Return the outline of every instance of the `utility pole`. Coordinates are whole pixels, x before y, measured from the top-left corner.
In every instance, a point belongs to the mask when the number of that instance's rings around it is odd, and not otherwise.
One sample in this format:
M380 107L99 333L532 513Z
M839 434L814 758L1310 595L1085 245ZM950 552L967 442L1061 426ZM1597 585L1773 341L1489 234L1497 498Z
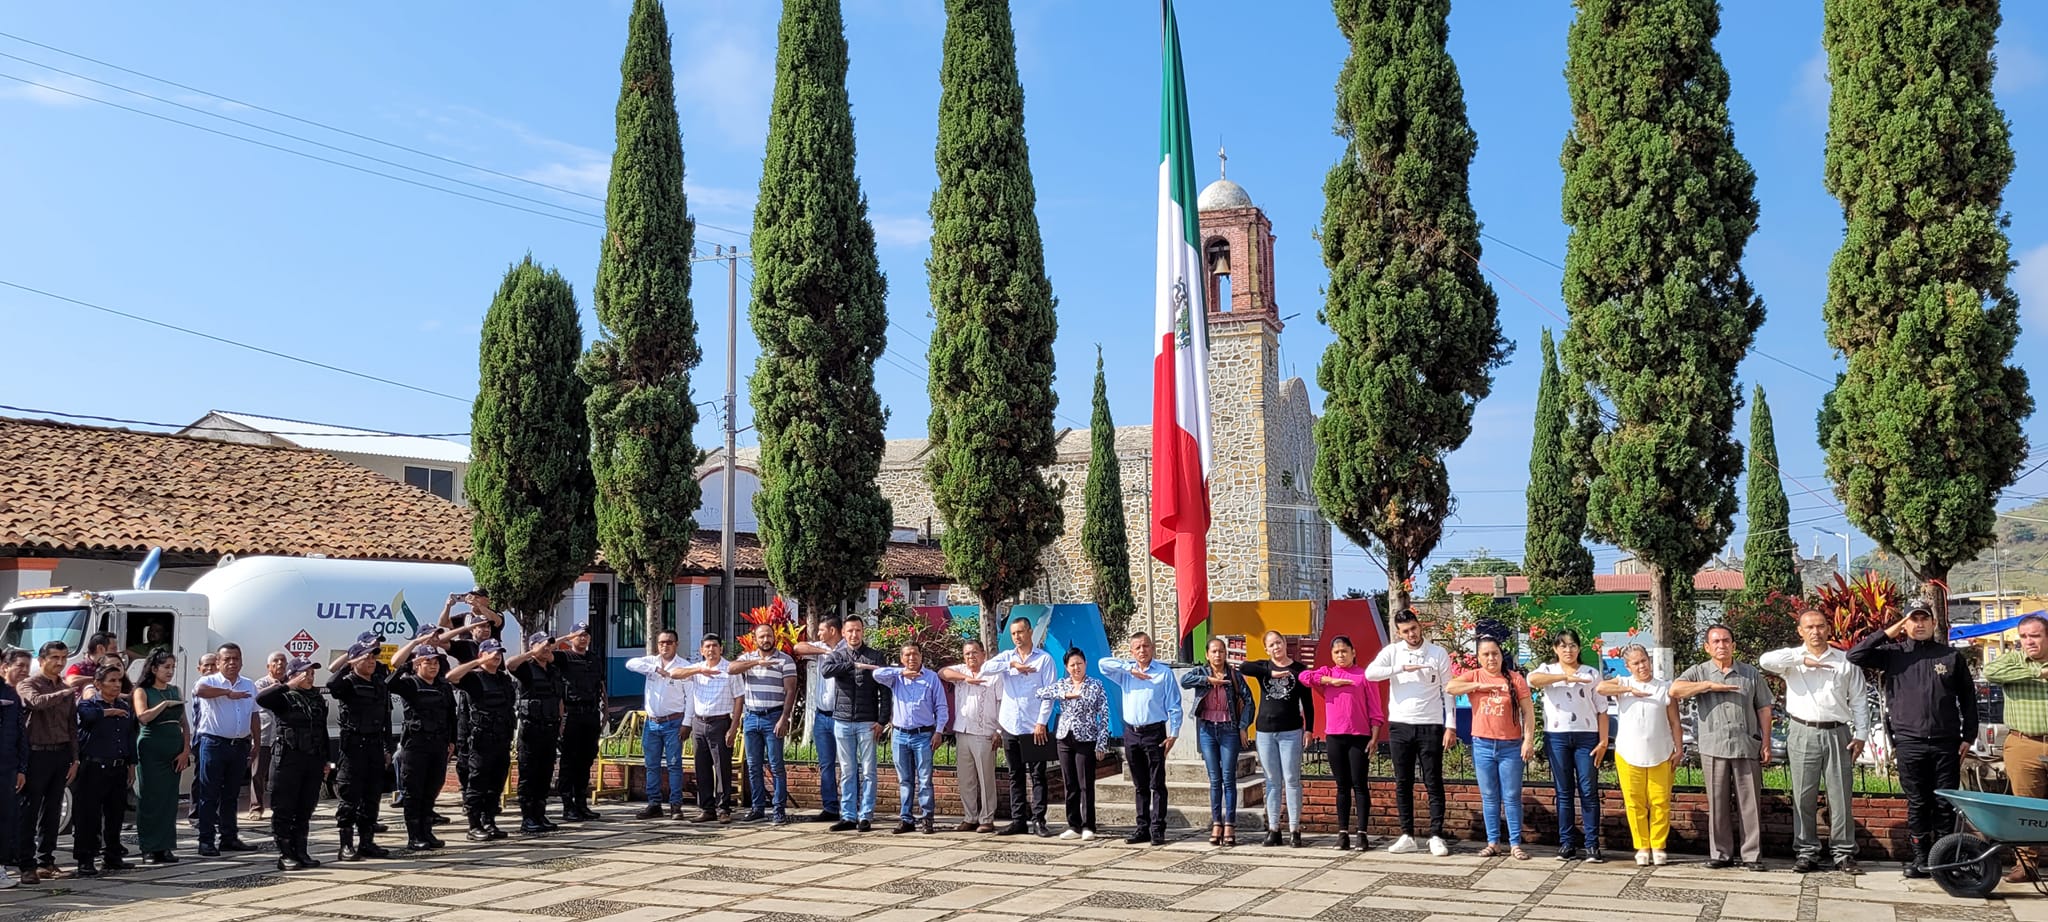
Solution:
M736 533L736 452L737 312L737 262L746 255L736 247L728 249L719 244L711 257L694 257L693 261L725 261L728 269L728 300L726 350L727 367L725 392L721 407L724 448L722 473L721 532L722 601L728 634L737 627L735 568Z

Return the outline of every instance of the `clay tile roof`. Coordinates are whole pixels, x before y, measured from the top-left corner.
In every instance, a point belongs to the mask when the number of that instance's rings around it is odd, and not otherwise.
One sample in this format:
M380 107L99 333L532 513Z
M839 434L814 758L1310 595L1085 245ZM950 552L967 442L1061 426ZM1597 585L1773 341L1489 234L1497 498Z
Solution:
M462 562L469 554L470 515L465 508L378 474L313 451L262 447L199 438L18 419L0 419L0 546L79 555L140 552L157 545L172 555L271 554Z
M885 547L879 574L894 578L937 580L947 579L943 553L938 546L892 541ZM693 539L691 548L683 563L682 571L689 573L715 574L721 571L719 531L700 530ZM765 574L765 563L759 538L752 533L738 533L735 537L734 563L736 572L757 575Z

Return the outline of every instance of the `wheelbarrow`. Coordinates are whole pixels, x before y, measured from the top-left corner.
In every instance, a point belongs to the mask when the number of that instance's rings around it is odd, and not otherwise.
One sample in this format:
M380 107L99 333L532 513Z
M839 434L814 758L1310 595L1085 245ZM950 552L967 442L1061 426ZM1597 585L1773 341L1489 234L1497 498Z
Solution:
M2048 800L1995 793L1940 789L1935 793L1951 802L1978 832L1953 832L1936 841L1929 855L1928 871L1941 888L1951 896L1982 899L1989 896L2000 882L2003 852L2019 847L2048 847ZM2036 879L2036 889L2048 894L2048 886Z

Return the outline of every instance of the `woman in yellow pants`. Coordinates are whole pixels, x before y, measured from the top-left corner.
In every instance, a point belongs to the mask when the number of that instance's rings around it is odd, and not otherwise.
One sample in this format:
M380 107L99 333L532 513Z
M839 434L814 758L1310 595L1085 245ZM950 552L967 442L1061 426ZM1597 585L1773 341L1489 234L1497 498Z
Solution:
M1671 682L1655 681L1649 652L1640 645L1630 645L1624 654L1631 676L1602 681L1596 692L1614 697L1617 722L1614 742L1621 789L1639 866L1665 865L1670 821L1669 804L1675 766L1679 757L1679 714Z

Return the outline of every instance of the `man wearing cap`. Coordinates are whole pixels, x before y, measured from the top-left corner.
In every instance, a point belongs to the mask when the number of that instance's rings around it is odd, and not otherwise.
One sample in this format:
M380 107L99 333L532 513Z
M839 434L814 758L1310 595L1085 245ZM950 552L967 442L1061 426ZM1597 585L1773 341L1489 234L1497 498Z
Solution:
M592 640L587 622L578 622L563 639L568 648L554 652L562 677L565 715L560 746L560 771L557 786L562 801L562 815L565 820L576 821L603 819L601 815L590 808L588 799L592 766L597 758L603 719L606 661L591 650Z
M431 627L401 647L393 655L392 666L396 676L389 684L390 693L404 702L404 728L399 749L407 770L402 776L408 851L439 849L445 844L432 833L435 801L444 785L448 760L452 756L455 715L455 693L443 675L447 668L440 649L432 644L441 638Z
M436 623L448 643L448 653L457 665L479 659L479 644L482 639L499 640L504 622L503 615L497 612L483 589L479 586L468 592L450 594ZM456 771L459 784L466 802L469 789L468 774L470 762L465 756L468 738L468 709L458 707L456 737ZM467 605L468 611L461 613L453 612L458 604ZM457 686L458 701L466 694ZM455 633L464 628L470 629L461 633Z
M640 819L659 819L662 815L663 779L665 775L670 819L680 820L683 788L682 742L689 732L690 708L688 684L675 676L687 665L678 653L678 636L674 630L662 630L656 636L656 654L636 657L626 663L626 669L644 677L643 708L646 715L642 735L647 806L635 816Z
M198 856L215 858L223 851L254 851L254 847L240 841L238 834L237 811L240 793L254 761L253 742L260 734L260 722L256 715L255 684L241 674L242 650L234 643L223 643L217 650L218 672L197 680L192 697L206 706L199 709L194 729L199 764L192 788L199 837Z
M511 677L506 674L502 643L496 640L484 640L477 645L478 658L457 665L449 674L450 682L459 690L460 714L469 731L469 744L461 754L467 764L470 780L463 797L469 825L466 837L475 842L504 838L506 834L497 827L496 820L502 806L501 794L508 773L514 725L515 695Z
M1879 669L1888 707L1886 726L1892 740L1902 787L1906 795L1913 856L1902 871L1909 878L1928 878L1927 857L1935 838L1955 825L1953 808L1935 794L1936 790L1957 788L1961 758L1977 735L1977 706L1974 684L1965 655L1939 638L1932 603L1924 598L1910 601L1902 618L1880 633L1874 632L1858 641L1848 652L1848 660L1858 667Z
M275 739L275 718L269 710L258 707L259 733L255 747L255 758L250 776L251 806L245 818L253 823L262 820L269 803L267 794L271 760ZM290 657L284 651L273 651L266 659L266 673L253 682L258 692L283 682Z
M318 803L322 777L331 764L326 703L313 681L318 665L310 659L296 659L287 664L285 682L268 687L255 697L256 703L276 716L276 729L270 785L271 826L279 856L276 867L283 872L318 867L320 862L310 856L307 838L311 818Z
M786 825L787 775L784 760L784 739L789 728L796 696L796 668L794 660L779 649L773 625L757 624L752 631L753 649L735 660L730 670L743 681L745 768L752 809L743 819L757 822L772 813L772 825ZM764 764L772 778L772 784L762 779Z
M373 842L381 800L379 787L390 758L390 692L378 658L381 648L375 634L366 634L367 640L361 638L331 665L327 689L339 710L340 739L336 785L340 804L336 816L340 839L338 856L341 861L389 858L390 852Z
M555 769L562 720L563 674L555 658L555 640L547 633L536 633L527 638L527 649L507 662L506 667L517 687L517 755L520 768L517 796L522 818L520 832L528 835L541 834L560 828L546 817L546 807Z

